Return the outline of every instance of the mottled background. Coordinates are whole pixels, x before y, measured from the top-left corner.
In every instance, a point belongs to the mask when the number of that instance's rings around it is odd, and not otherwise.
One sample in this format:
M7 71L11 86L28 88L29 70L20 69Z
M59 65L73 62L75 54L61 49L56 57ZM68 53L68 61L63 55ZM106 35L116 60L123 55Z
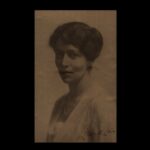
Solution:
M35 142L46 142L46 136L48 128L48 124L51 112L54 104L58 97L59 97L68 90L67 86L60 79L55 66L54 59L54 54L52 50L48 45L48 41L49 37L57 26L64 23L72 21L80 21L85 23L98 29L102 33L104 40L104 46L100 57L96 61L94 65L93 76L96 81L104 88L106 89L110 97L116 98L116 11L105 11L94 11L96 10L80 11L77 10L73 11L56 10L52 11L35 11Z

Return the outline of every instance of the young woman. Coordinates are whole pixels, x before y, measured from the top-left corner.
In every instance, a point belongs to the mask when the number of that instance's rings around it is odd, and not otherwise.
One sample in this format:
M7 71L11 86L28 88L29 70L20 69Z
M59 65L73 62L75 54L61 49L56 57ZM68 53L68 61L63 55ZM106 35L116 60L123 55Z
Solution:
M106 97L105 92L95 83L91 77L92 65L95 60L100 54L103 44L103 39L101 33L96 29L87 25L87 24L79 22L69 22L71 23L66 23L58 27L54 32L50 38L50 46L54 49L55 55L55 62L59 73L61 78L69 87L69 92L64 95L59 99L56 102L51 116L48 134L48 142L116 142L116 137L115 102Z

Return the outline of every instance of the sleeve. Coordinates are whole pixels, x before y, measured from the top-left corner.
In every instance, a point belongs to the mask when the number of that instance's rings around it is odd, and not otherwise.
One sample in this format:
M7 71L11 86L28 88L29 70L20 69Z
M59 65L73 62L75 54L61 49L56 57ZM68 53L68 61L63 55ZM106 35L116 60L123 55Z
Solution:
M116 106L115 101L107 101L109 102L96 103L92 104L90 112L90 121L88 131L88 136L89 142L116 142Z

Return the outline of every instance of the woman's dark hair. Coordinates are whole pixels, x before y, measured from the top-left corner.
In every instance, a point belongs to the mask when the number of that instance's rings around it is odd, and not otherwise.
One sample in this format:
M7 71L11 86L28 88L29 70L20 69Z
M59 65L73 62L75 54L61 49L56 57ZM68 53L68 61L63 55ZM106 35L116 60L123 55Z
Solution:
M56 29L50 38L50 40L49 42L50 46L54 48L54 51L57 46L58 43L56 42L60 41L66 44L71 44L78 48L81 52L82 53L85 55L86 59L90 61L94 61L99 55L101 51L103 44L103 39L101 33L96 29L87 25L87 24L79 22L69 22L71 23L66 23L56 28Z

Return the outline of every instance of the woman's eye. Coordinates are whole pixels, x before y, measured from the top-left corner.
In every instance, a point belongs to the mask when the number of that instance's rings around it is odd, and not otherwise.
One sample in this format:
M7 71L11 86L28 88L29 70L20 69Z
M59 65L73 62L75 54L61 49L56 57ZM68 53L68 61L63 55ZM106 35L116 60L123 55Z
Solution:
M63 57L65 55L62 53L56 53L56 57L59 58Z
M78 55L74 53L69 53L68 56L73 59L76 59L74 58L78 57Z

